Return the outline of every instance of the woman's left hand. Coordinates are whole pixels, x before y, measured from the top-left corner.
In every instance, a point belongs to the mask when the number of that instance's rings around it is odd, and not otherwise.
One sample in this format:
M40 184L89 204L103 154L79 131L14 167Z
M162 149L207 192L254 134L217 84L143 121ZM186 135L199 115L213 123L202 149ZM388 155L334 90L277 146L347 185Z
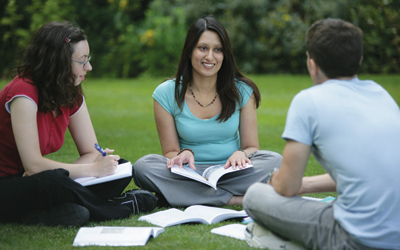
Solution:
M240 151L235 151L227 161L224 166L225 170L226 169L232 166L233 169L235 170L237 166L240 169L245 168L247 163L250 164L252 164L251 163L250 159L247 158L244 152Z

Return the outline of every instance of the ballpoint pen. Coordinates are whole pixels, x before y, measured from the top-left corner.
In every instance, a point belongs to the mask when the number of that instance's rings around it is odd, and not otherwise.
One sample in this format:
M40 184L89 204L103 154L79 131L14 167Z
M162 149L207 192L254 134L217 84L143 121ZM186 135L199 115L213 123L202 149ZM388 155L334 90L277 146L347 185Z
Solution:
M106 156L107 154L101 147L98 143L95 143L95 149L100 152L103 156Z

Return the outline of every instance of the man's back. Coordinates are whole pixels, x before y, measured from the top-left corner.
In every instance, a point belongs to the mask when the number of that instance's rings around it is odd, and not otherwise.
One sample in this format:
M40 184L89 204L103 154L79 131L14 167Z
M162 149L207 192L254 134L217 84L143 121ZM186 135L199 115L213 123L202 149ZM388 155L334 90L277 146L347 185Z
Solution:
M355 77L352 81L336 80L330 80L301 92L294 98L289 111L285 131L282 137L297 141L312 146L313 153L316 158L337 183L338 198L334 205L334 215L346 231L356 236L362 243L370 246L373 241L388 242L395 242L395 237L399 237L400 231L397 224L400 220L400 185L397 179L400 175L400 111L398 106L386 91L377 84L371 81L360 81Z

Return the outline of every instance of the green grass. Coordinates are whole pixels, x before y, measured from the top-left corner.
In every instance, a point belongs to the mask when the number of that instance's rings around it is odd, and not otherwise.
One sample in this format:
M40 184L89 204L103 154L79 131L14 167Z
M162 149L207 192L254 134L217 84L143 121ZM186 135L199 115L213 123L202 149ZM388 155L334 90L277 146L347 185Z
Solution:
M154 121L152 92L164 78L141 78L129 80L113 79L93 79L89 78L83 85L89 110L99 143L104 147L113 148L120 156L133 162L142 156L151 153L161 153L160 146ZM258 111L258 124L260 148L282 153L285 142L281 138L285 122L287 110L292 99L300 90L311 86L311 81L307 75L255 75L250 77L259 86L262 97L261 105ZM155 239L151 239L143 249L250 249L245 242L209 233L212 228L225 225L233 221L210 225L183 225L165 228L165 232ZM79 228L69 228L37 226L29 226L10 224L0 224L0 249L71 249L73 240ZM400 103L400 75L361 75L359 79L372 79L384 86L391 94L398 104ZM65 162L73 162L78 156L74 144L68 132L67 133L64 145L60 151L48 156L52 159ZM91 223L87 226L152 226L147 223L138 221L139 216L132 216L128 219L109 221L98 223ZM325 172L312 156L308 163L306 175L316 175ZM315 197L336 196L335 192L314 195ZM84 249L115 249L104 247L88 247ZM1 89L7 82L3 80L0 84ZM135 188L133 181L128 188ZM230 207L234 209L241 209L241 207ZM125 246L117 249L127 249Z

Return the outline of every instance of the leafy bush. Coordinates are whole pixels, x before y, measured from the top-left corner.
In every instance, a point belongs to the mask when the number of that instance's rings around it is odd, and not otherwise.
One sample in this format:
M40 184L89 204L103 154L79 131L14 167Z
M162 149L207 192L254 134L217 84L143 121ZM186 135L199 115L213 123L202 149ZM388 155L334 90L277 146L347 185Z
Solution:
M175 66L177 65L184 42L187 30L184 9L181 7L173 7L168 1L160 0L155 0L146 12L146 18L142 26L142 31L140 34L140 38L143 45L142 47L142 51L137 54L136 57L141 59L141 66L145 69L144 73L149 75L156 76L171 77L175 72Z
M203 16L212 15L218 19L228 31L238 66L246 73L306 73L304 37L309 26L317 20L328 17L341 18L357 25L364 31L364 59L360 73L399 73L400 59L400 1L392 0L259 0L204 0L200 1L192 0L95 0L82 1L77 0L5 0L0 3L0 77L6 76L10 69L16 66L15 62L16 56L26 45L30 34L44 23L53 20L69 20L77 22L85 31L89 40L92 54L93 76L121 77L126 78L139 76L141 74L168 77L174 73L185 37L187 29L193 21Z

